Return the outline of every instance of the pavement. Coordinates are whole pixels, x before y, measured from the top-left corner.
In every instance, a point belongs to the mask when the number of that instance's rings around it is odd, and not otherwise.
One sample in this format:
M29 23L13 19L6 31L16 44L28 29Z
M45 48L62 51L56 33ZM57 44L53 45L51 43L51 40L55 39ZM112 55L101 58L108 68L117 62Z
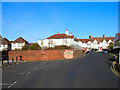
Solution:
M92 52L92 53L85 56L84 57L70 60L63 60L45 61L38 61L22 63L17 64L8 66L9 67L3 67L2 70L2 83L3 88L118 88L120 83L119 77L112 72L111 67L113 62L111 58L113 57L112 55L101 53Z

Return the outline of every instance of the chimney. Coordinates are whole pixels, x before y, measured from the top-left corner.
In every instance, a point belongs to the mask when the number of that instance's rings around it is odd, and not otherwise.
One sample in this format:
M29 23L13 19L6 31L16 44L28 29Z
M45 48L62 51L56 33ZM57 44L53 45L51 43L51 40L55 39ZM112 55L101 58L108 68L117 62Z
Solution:
M91 36L91 34L89 37L90 40Z
M105 35L103 35L103 38L105 38Z
M59 34L59 32L56 33Z
M72 36L72 32L71 31L70 36Z
M66 29L66 35L68 35L68 29Z

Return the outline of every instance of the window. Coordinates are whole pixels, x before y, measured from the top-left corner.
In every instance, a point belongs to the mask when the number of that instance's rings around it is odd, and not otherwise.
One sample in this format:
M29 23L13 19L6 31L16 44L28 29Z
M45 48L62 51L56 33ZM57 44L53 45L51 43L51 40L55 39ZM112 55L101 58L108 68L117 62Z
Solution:
M2 46L5 47L5 45Z
M13 47L16 47L16 44L13 44Z
M19 42L18 47L22 47L23 45L24 44L20 43Z
M67 43L67 40L65 39L64 38L63 43Z

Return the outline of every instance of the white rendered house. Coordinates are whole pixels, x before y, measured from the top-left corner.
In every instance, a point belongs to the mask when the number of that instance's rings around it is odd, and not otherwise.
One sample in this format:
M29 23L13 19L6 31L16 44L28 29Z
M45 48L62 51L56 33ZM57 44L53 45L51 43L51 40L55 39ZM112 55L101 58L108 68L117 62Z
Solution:
M75 45L78 45L84 49L87 48L91 48L92 42L88 39L79 39L75 38L74 40L78 43Z
M89 39L77 39L75 38L76 43L77 41L76 45L78 45L82 47L84 50L84 48L93 49L91 48L96 49L102 48L103 49L108 49L109 44L114 41L114 37L105 37L105 35L102 36L104 37L91 37L91 36L90 34Z
M13 50L20 49L18 50L22 49L23 46L29 46L29 43L21 37L17 38L15 41L11 41L11 49Z
M104 37L93 37L89 36L90 41L91 39L92 45L93 50L94 49L98 49L102 47L102 49L108 49L109 44L112 42L114 43L113 40L114 42L114 37L105 37L105 35L102 36Z
M0 51L7 50L11 50L11 45L10 41L6 38L2 38L0 42Z
M68 30L67 28L65 34L59 34L59 31L58 33L51 36L43 40L38 40L37 43L42 47L51 47L63 45L70 46L73 44L74 44L74 34L73 36L71 32L69 36L68 34Z

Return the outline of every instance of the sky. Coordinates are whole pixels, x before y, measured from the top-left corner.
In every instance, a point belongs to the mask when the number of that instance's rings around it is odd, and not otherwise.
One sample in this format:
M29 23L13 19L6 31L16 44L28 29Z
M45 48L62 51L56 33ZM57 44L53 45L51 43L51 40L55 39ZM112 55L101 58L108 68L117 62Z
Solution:
M74 36L80 39L89 38L89 34L90 35L93 37L101 37L104 35L103 34L107 37L112 36L113 38L118 31L118 2L2 2L2 37L4 37L8 39L13 41L19 37L23 37L25 39L30 43L37 42L37 40L44 39L48 37L57 33L57 32L61 33L65 33L65 30L68 29L69 35L71 31L72 32Z

